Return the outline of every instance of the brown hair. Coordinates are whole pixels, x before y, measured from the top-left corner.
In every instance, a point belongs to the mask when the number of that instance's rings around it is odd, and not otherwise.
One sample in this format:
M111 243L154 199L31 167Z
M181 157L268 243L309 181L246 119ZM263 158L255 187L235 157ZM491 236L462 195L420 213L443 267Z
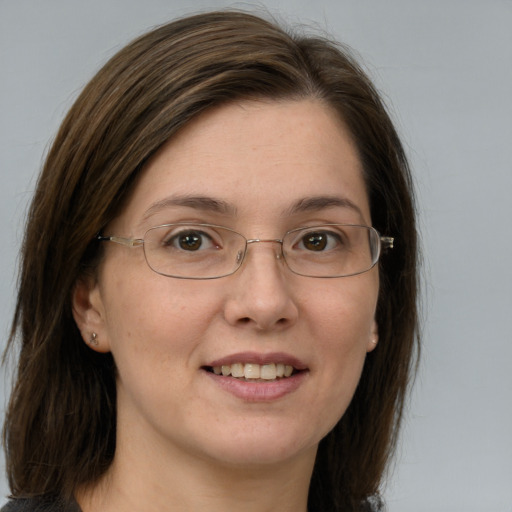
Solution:
M348 411L320 445L310 489L310 510L360 510L364 499L378 492L384 470L395 445L414 359L417 328L417 242L411 177L401 143L376 90L345 47L324 38L289 34L274 24L248 13L230 11L201 14L163 25L134 41L112 58L86 86L65 119L47 157L28 216L22 255L18 296L9 345L19 336L21 343L17 373L4 428L8 476L13 496L41 495L70 500L77 486L96 480L109 467L115 452L116 407L115 366L111 356L94 352L85 346L72 316L70 295L78 278L100 258L98 244L90 241L117 213L135 179L155 152L190 120L212 106L238 99L257 98L285 99L318 98L339 113L353 135L364 169L374 227L382 233L395 236L395 248L380 261L381 286L377 312L380 346L367 356L362 378Z

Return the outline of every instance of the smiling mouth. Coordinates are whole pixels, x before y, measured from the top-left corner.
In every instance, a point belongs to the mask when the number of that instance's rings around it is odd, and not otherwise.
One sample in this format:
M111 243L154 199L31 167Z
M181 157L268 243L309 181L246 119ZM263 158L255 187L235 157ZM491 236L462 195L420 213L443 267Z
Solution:
M260 364L252 363L234 363L234 364L218 366L210 366L204 367L205 370L220 376L229 377L247 381L274 381L280 379L288 378L301 371L296 369L292 366L279 363Z

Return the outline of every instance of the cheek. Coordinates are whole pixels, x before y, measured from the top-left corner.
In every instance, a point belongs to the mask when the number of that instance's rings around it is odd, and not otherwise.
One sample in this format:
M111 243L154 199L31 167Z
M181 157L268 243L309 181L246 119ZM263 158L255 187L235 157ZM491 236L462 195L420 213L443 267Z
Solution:
M349 283L342 280L333 286L326 286L321 294L310 297L304 309L309 312L311 330L310 334L315 346L316 362L315 366L319 383L318 394L323 396L326 403L331 405L324 408L321 414L322 423L331 429L344 413L352 398L360 378L370 341L375 328L375 311L378 292L378 282L364 278Z
M322 320L316 326L313 336L315 340L317 353L322 354L322 362L325 369L324 378L330 382L325 387L339 393L355 388L358 381L367 352L374 321L373 308L356 308L346 304L341 304L329 313L327 307L316 316Z
M303 313L309 317L309 323L314 330L315 338L321 343L326 343L334 349L342 352L362 349L366 353L367 346L375 327L375 314L379 288L377 274L370 273L359 276L353 276L349 278L334 280L303 299Z
M203 294L193 286L185 286L180 282L164 278L153 273L155 277L128 279L124 276L111 281L108 288L109 292L105 299L108 335L111 351L118 366L129 366L135 361L137 366L150 365L157 367L168 365L178 357L187 357L199 342L202 333L208 326L215 312L216 305L208 294Z

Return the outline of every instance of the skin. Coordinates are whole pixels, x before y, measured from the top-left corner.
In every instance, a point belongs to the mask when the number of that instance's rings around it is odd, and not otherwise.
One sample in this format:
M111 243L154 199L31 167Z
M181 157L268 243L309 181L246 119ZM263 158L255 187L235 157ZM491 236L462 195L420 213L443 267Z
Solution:
M108 243L95 279L79 281L73 299L75 318L86 343L94 331L99 342L90 349L112 353L118 367L118 442L113 464L102 481L76 493L84 512L119 510L246 510L306 511L308 485L319 441L329 432L346 410L359 380L366 353L375 347L378 329L374 319L379 285L377 268L353 277L330 279L295 276L278 256L278 244L252 244L242 267L232 276L207 281L181 280L160 276L147 267L142 249ZM173 138L145 168L122 214L105 231L122 237L142 237L148 228L170 222L207 222L230 227L250 238L280 238L287 230L306 225L340 222L372 225L360 161L347 129L329 108L315 100L277 102L247 101L220 107L200 116ZM308 369L297 388L278 399L255 401L241 399L224 389L202 368L213 361L240 352L289 354L303 362ZM207 196L227 203L233 211L213 212L202 208L158 203L176 195ZM289 212L299 201L316 196L335 196L355 206L325 205L314 210Z

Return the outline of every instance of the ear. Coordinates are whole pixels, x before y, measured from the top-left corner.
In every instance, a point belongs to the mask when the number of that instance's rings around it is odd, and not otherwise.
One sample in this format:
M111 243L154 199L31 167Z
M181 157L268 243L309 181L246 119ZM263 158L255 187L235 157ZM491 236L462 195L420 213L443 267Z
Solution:
M108 339L105 321L105 312L98 282L93 276L82 276L77 281L74 286L72 293L72 310L74 319L85 343L92 349L101 353L105 353L110 351L110 345Z
M378 343L379 337L378 325L376 321L374 319L372 328L370 332L370 337L367 346L367 352L369 352L373 351L376 347Z

